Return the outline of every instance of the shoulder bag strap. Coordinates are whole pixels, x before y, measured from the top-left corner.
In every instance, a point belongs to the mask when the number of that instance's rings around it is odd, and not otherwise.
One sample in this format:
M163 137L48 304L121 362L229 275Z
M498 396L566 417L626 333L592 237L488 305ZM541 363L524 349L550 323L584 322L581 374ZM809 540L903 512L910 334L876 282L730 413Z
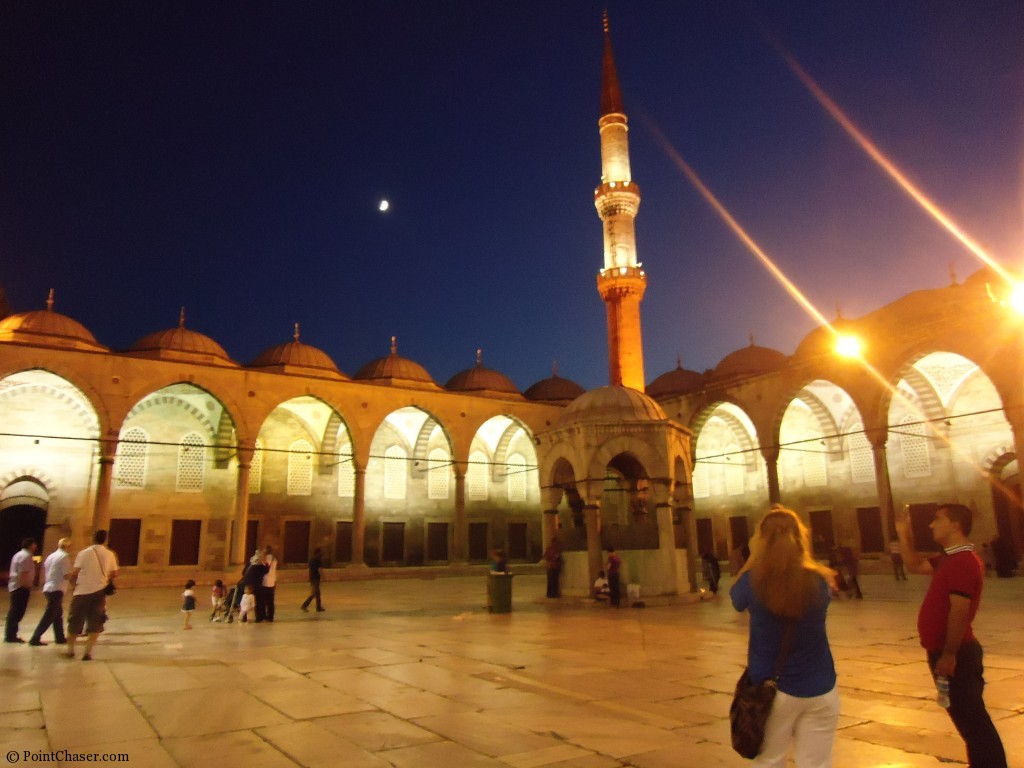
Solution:
M101 570L101 574L103 578L104 582L109 581L104 570L102 563L94 546L89 547L93 552L97 560L99 566Z

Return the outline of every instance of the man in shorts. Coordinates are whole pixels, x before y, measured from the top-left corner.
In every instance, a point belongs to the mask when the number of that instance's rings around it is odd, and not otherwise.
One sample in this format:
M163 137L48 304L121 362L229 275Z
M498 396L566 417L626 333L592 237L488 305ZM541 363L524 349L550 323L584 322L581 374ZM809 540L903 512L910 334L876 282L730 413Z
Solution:
M92 660L91 652L106 622L106 586L116 578L118 567L116 555L105 546L107 532L101 529L94 532L92 545L80 551L76 557L69 579L74 586L74 590L68 618L67 651L64 655L68 658L74 658L77 638L83 634L88 635L82 661Z

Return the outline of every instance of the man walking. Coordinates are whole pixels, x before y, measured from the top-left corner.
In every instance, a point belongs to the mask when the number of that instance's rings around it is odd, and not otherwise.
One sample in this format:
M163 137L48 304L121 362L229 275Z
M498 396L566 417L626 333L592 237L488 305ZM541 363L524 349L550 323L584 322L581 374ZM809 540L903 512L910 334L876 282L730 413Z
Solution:
M322 551L320 548L316 548L313 555L308 564L309 571L308 578L310 586L310 594L302 604L301 610L307 612L311 602L315 599L317 612L321 612L325 610L322 606L321 599L321 588Z
M8 586L10 601L9 609L6 619L4 642L9 643L25 643L18 635L19 624L27 609L35 570L33 556L36 551L36 541L32 538L24 538L21 543L21 548L12 558L10 565Z
M918 630L933 676L949 678L949 716L966 744L969 765L973 768L1006 768L1007 764L1003 745L983 702L983 650L973 633L971 624L979 608L985 569L968 538L972 525L972 511L962 504L945 504L939 507L930 526L934 540L943 548L943 553L928 559L923 559L914 547L909 517L905 514L897 523L897 530L907 567L913 572L933 575L918 615Z
M42 589L47 602L45 610L28 644L36 647L47 644L41 638L52 624L55 644L62 645L66 643L63 612L63 598L69 578L70 564L68 553L70 538L61 538L54 552L49 555L44 562L45 583Z
M91 546L83 549L77 554L69 579L74 588L68 619L68 649L64 657L74 659L77 637L83 633L87 635L83 661L91 661L91 653L106 622L106 589L108 582L113 583L118 571L118 563L115 553L106 547L107 530L99 529L94 532Z

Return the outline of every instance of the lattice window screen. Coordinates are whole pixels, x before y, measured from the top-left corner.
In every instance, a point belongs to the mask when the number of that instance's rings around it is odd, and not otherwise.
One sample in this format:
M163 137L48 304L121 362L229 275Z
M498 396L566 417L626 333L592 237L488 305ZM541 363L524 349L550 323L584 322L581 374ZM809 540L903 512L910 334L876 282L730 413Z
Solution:
M143 488L145 484L145 479L148 449L148 434L140 428L130 428L123 436L117 450L115 477L117 488Z
M205 458L206 450L203 438L198 434L193 432L186 435L179 444L176 489L180 491L197 492L203 489Z
M312 491L313 469L313 447L311 443L303 438L293 442L289 448L287 474L287 495L306 496L311 495Z

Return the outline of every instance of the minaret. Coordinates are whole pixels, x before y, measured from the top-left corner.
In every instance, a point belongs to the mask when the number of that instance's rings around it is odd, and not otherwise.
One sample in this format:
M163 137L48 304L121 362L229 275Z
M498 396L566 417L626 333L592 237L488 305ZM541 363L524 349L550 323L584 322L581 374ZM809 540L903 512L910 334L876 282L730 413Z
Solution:
M641 391L645 390L640 306L646 287L646 277L637 259L634 222L640 203L640 190L631 178L628 142L627 118L624 112L612 50L607 13L604 17L604 48L602 76L601 114L598 122L600 134L602 167L601 183L594 192L595 204L604 229L604 266L596 279L599 292L606 305L608 334L610 385L622 385Z

